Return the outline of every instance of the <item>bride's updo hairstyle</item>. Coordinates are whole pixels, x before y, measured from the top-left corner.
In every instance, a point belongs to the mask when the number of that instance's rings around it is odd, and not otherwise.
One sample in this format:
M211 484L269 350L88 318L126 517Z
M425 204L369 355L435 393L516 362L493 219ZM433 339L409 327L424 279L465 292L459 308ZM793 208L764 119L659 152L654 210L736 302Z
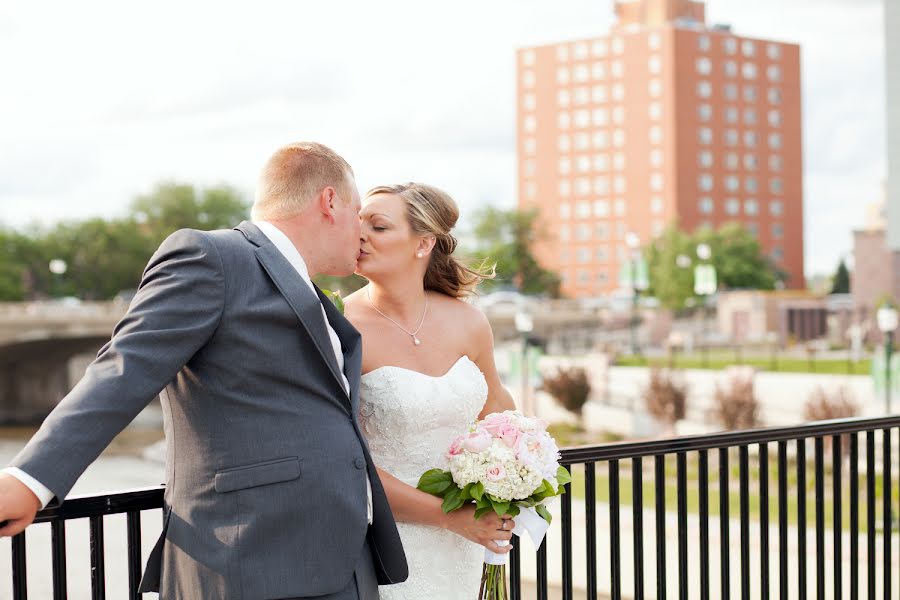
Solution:
M367 197L377 194L390 194L398 196L405 201L408 221L414 234L422 236L434 236L436 240L424 278L424 286L426 290L432 290L456 298L462 298L472 293L480 281L494 278L494 269L485 266L471 267L453 255L457 245L457 241L451 232L459 217L459 210L454 200L445 192L435 187L420 183L409 182L405 184L375 187L367 192Z

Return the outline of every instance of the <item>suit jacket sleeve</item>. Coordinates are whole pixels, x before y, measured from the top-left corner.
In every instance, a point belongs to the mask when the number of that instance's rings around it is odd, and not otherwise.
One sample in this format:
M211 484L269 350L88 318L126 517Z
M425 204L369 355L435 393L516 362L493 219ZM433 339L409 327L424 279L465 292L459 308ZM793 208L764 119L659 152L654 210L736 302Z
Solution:
M11 463L49 488L56 496L50 506L62 501L81 474L109 443L174 377L215 332L224 309L225 295L224 269L216 247L208 235L193 230L182 230L171 235L151 258L128 312L115 328L112 338L100 351L82 379L47 418L33 438Z

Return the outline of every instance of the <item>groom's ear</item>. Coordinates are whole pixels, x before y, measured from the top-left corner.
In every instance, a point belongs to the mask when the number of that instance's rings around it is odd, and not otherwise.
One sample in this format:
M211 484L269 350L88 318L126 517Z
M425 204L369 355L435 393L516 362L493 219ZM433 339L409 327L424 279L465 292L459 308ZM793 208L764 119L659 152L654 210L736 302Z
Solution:
M338 200L336 190L332 187L328 186L321 191L317 199L317 203L320 213L329 221L333 223L335 218L335 211Z

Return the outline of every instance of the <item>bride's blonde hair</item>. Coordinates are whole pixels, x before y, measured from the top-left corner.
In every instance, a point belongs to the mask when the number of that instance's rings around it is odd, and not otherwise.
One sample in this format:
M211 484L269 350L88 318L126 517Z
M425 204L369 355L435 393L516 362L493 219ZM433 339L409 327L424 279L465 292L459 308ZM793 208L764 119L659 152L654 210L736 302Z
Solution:
M495 275L494 267L483 265L477 267L469 266L453 255L457 245L457 241L451 232L459 217L459 210L454 200L445 192L437 188L426 184L410 182L405 184L380 186L373 188L367 192L366 197L378 194L391 194L399 196L405 202L408 221L415 235L435 236L436 242L431 254L424 279L424 289L439 292L454 298L460 298L471 294L479 283L486 279L492 279Z

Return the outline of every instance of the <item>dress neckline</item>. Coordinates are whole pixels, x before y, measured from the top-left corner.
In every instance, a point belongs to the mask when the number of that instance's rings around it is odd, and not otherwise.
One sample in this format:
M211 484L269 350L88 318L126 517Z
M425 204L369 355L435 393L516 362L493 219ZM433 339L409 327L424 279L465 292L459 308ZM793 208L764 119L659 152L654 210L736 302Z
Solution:
M443 375L432 375L401 366L389 365L384 365L371 370L361 375L361 379L380 371L392 369L417 374L430 379L441 379L446 377L461 363L465 360L474 365L475 363L466 355L462 355L449 367Z

